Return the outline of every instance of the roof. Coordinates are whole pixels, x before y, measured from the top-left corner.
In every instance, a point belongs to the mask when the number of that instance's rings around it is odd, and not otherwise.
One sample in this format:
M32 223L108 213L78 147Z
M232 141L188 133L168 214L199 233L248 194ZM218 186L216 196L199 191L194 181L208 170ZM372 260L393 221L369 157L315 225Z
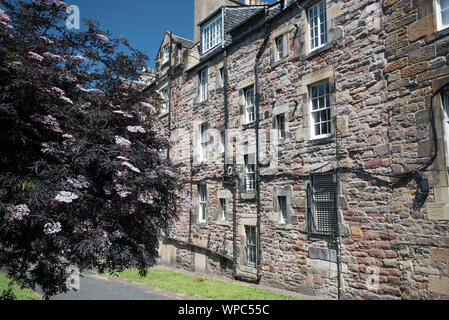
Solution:
M178 43L179 43L184 47L189 48L189 49L193 47L194 43L193 41L187 39L174 35L172 35L173 40Z

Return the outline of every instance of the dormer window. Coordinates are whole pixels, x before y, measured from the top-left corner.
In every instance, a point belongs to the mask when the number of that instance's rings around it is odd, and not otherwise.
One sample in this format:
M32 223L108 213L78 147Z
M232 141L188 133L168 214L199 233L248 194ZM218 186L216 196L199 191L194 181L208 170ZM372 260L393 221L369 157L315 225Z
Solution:
M201 26L202 51L202 54L204 54L212 49L218 45L222 43L223 35L222 21L222 17L221 12L219 15L208 22Z

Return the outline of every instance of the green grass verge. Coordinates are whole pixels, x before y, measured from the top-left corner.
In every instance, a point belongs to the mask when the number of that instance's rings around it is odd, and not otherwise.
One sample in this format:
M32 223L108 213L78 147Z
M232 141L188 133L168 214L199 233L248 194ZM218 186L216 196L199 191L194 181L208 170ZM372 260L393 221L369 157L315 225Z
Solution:
M16 297L16 300L41 300L41 298L38 294L33 291L29 289L21 289L19 285L15 284L14 284L13 288L13 292ZM10 278L6 275L4 273L0 273L0 297L3 292L3 291L8 289L8 286L10 282Z
M301 300L300 298L266 291L256 288L228 282L204 278L197 278L178 273L172 271L158 270L150 270L145 278L140 277L137 270L125 270L117 275L124 279L177 293L189 296L197 296L213 300Z

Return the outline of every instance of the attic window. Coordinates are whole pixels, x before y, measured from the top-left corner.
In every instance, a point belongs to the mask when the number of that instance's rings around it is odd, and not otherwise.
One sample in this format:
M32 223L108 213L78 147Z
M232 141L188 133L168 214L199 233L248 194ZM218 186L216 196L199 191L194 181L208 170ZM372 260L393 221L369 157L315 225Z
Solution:
M202 50L202 54L206 53L218 45L222 43L223 34L222 36L223 29L222 26L222 17L221 12L219 15L208 22L201 27Z

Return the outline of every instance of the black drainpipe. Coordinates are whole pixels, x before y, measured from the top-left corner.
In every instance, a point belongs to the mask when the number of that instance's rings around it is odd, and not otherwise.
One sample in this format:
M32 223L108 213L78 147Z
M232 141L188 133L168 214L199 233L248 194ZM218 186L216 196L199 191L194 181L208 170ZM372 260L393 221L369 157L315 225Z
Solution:
M223 72L223 83L224 105L224 130L225 148L224 161L223 172L224 180L228 175L227 156L227 143L226 143L228 136L227 131L229 127L229 121L228 98L228 82L227 57L228 59L227 49L225 49L223 55L224 59ZM236 273L237 263L236 259L237 251L236 253L237 244L236 240L237 234L236 208L236 192L235 173L235 164L233 163L232 177L232 181L230 185L232 189L233 201L233 236L232 271L232 276L235 280L237 271Z
M228 124L229 120L228 101L228 83L227 62L227 49L225 49L223 55L224 59L223 74L223 83L224 105L224 128L225 150L225 154L223 171L223 175L226 176L227 174L226 152L227 150L226 146L227 132L229 126Z
M168 130L171 131L171 101L172 93L171 95L172 89L172 66L173 38L172 32L170 32L169 56L168 80ZM167 159L170 160L170 147L168 147L167 150Z
M265 49L269 39L270 35L270 30L269 23L267 20L267 6L265 9L265 37L263 42L257 54L254 67L255 81L255 103L256 121L255 125L256 137L256 154L255 158L256 164L256 190L257 212L257 226L256 224L257 235L257 282L260 282L261 276L261 256L260 217L260 210L261 205L260 202L260 179L259 156L259 127L260 119L259 104L260 100L259 85L259 72L258 68L260 59Z

